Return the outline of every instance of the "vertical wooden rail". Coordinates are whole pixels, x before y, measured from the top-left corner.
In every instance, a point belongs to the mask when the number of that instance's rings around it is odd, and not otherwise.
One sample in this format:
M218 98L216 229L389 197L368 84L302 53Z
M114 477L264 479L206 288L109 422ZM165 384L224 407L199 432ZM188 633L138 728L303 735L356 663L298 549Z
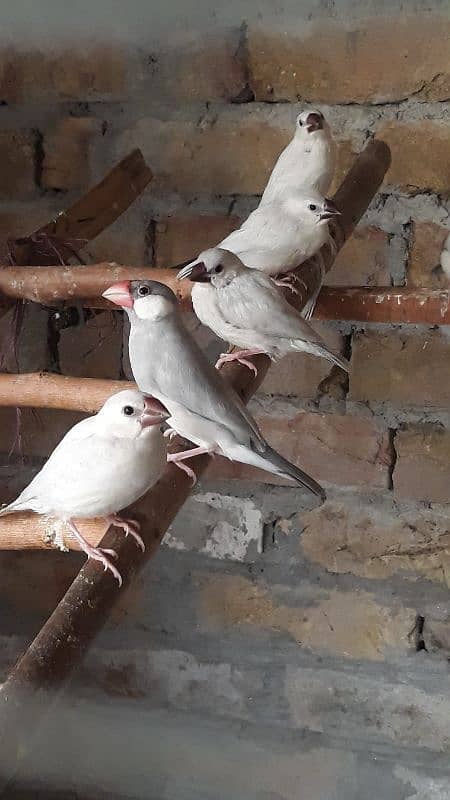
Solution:
M12 671L0 691L0 790L2 794L17 772L20 761L29 751L41 720L82 660L88 648L108 617L114 603L136 573L152 556L158 547L166 530L190 493L190 481L171 464L161 480L133 509L134 515L143 517L142 535L146 545L146 551L143 555L132 541L110 530L101 542L102 546L114 547L119 555L117 565L124 579L124 588L118 589L117 582L91 562L86 563L47 622ZM369 143L358 158L335 196L335 201L343 213L339 246L349 236L379 187L390 162L389 148L380 140ZM254 378L250 371L237 365L227 365L226 377L246 401L254 393L263 379L269 365L268 359L263 355L254 360L258 367L258 378ZM198 475L205 468L208 458L203 456L191 462ZM324 254L327 269L331 266L334 257L328 252Z

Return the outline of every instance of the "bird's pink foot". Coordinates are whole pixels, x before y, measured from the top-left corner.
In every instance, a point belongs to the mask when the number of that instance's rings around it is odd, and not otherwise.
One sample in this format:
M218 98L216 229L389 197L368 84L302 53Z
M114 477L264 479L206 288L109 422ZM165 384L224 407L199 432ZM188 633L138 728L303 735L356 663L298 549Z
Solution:
M172 461L176 466L188 475L191 479L192 483L192 487L196 485L197 481L197 477L193 469L186 464L182 461ZM170 456L169 454L168 459L170 463Z
M164 431L163 435L166 439L168 437L170 441L177 435L177 432L172 428L168 428Z
M298 276L293 273L288 273L287 275L275 278L272 278L273 282L278 286L282 288L287 288L294 294L300 295L299 290L295 287L295 283L300 282L306 287L304 283Z
M94 547L83 537L76 527L72 520L68 520L67 523L74 537L78 542L82 551L92 560L100 562L104 567L105 571L109 570L118 582L120 588L122 584L122 578L120 573L117 569L111 562L107 555L117 559L117 553L113 550Z
M144 553L145 550L145 543L139 534L140 524L135 520L122 518L118 515L111 515L106 518L109 523L124 530L126 538L130 534L135 540Z
M197 478L195 472L183 462L187 459L204 454L213 454L213 448L202 447L201 446L176 453L169 453L167 456L167 463L174 463L179 468L183 470L190 477L193 482L192 486L197 482Z
M242 351L237 351L229 353L221 354L215 365L216 369L220 370L223 364L235 361L245 366L254 372L256 377L258 373L256 366L245 357L260 354L264 351L258 350L244 350Z

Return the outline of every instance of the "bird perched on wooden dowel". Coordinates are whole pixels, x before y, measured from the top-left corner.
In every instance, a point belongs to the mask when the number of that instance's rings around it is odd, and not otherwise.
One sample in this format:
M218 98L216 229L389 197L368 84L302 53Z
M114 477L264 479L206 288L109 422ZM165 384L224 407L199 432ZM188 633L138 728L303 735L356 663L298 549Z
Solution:
M247 360L250 356L261 353L268 355L272 360L277 360L291 352L305 352L328 360L348 372L349 364L346 359L330 351L323 339L300 314L291 306L266 274L256 270L248 269L236 255L221 248L212 248L201 253L196 262L183 268L178 274L179 279L187 278L202 285L204 292L192 293L194 311L202 323L207 326L220 338L239 348L238 351L221 355L216 365L217 369L226 362L237 360L256 372L256 368L252 362Z
M132 536L144 551L144 545L137 521L121 518L117 513L137 500L157 482L165 468L167 452L160 426L169 414L157 400L145 397L137 390L125 390L110 397L97 414L78 423L64 436L40 471L15 501L0 510L0 515L30 511L64 521L84 552L92 559L101 563L105 570L109 570L121 585L121 575L110 559L118 557L115 551L91 546L78 529L74 520L101 517Z
M176 297L170 288L156 281L120 281L104 292L103 296L126 310L130 321L129 353L132 372L138 386L143 392L157 398L170 413L167 422L179 435L196 445L193 449L170 455L168 459L178 464L197 455L218 453L232 460L251 465L291 480L305 487L324 500L325 492L317 482L270 447L263 437L255 421L232 388L213 367L181 321Z

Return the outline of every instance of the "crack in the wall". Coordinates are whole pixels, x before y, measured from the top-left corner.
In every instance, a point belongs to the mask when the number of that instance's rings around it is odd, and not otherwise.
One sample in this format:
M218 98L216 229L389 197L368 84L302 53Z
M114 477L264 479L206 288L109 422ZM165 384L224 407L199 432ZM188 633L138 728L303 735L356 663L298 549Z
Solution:
M248 23L243 21L239 30L239 41L235 52L234 57L237 62L241 67L243 75L244 84L241 90L235 97L229 101L233 104L246 104L255 102L255 94L252 85L252 78L250 68L250 63L248 43Z
M393 428L388 428L389 446L389 450L391 458L388 467L388 489L393 492L394 486L394 473L397 461L397 452L395 446L395 440L397 432L397 429Z
M408 635L408 639L413 641L415 650L417 652L423 651L428 652L424 638L425 618L422 614L417 614L414 626Z
M156 267L156 229L157 221L151 218L145 229L144 242L144 257L145 263L153 267Z
M36 128L32 130L34 149L34 180L37 187L41 189L42 187L42 174L45 155L44 142L44 135L42 131Z

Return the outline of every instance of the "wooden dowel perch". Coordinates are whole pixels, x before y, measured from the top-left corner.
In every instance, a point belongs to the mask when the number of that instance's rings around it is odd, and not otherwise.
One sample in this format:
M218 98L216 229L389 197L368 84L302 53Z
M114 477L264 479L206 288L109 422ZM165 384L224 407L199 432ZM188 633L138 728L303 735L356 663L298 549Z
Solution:
M313 318L325 320L343 320L370 323L450 325L450 290L437 290L400 287L342 287L336 288L324 287L319 296Z
M115 280L152 278L170 286L176 294L181 304L181 308L186 311L191 309L190 295L192 284L188 281L176 281L176 270L121 266L106 262L84 267L41 267L38 271L29 267L0 268L0 307L14 296L44 304L49 304L81 298L88 307L107 309L114 312L110 303L98 296ZM313 319L372 323L450 325L450 290L385 286L375 287L330 287L324 286L319 295ZM288 300L294 300L287 294Z
M0 406L30 407L37 408L49 408L94 413L101 407L108 397L116 392L129 388L135 388L135 382L126 381L71 377L48 373L12 374L0 373Z
M4 788L15 773L19 759L28 750L40 719L80 662L93 639L106 620L114 603L123 591L111 575L89 561L85 564L62 600L3 685L0 692L0 790ZM117 563L126 587L134 575L152 556L159 545L166 531L190 492L190 479L170 464L161 480L130 512L142 520L141 532L146 545L144 555L135 544L113 530L108 531L100 546L114 548L119 556ZM379 187L390 162L389 148L381 140L369 143L357 160L334 198L342 213L342 234L338 244L348 237ZM235 364L227 365L223 372L245 401L255 392L267 372L269 361L264 355L254 359L258 369L257 379L247 369ZM192 460L191 465L199 476L208 462L207 456ZM331 266L333 257L327 248L324 254L326 269ZM30 516L29 525L36 525Z

